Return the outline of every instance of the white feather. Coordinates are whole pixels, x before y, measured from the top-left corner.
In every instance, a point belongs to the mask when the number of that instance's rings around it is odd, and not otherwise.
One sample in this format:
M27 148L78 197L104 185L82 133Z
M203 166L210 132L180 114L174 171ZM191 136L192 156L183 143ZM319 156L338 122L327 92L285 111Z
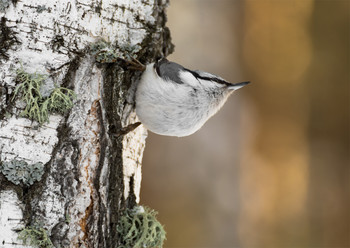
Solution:
M197 79L191 72L185 71L180 71L179 77L183 83L172 82L170 79L166 80L158 76L154 68L154 63L147 65L146 69L142 75L136 91L136 112L139 118L146 128L155 133L163 135L174 136L186 136L192 134L202 127L205 122L220 109L231 92L224 86L212 81Z

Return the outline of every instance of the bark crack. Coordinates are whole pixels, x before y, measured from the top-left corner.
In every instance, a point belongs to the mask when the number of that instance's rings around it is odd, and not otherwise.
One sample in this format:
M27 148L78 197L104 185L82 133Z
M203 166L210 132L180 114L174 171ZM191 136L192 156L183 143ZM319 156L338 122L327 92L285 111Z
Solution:
M165 5L160 1L129 2L122 6L114 0L92 2L65 2L53 0L42 5L36 5L29 2L18 1L17 6L9 6L0 21L0 59L2 64L0 92L4 92L6 96L0 99L1 109L0 126L0 158L9 161L15 156L32 163L37 161L45 163L45 172L42 180L27 188L15 187L7 182L0 184L0 195L6 186L18 191L18 198L25 203L25 220L28 225L37 220L42 222L45 229L52 232L51 241L58 247L114 247L118 245L117 225L121 210L134 207L139 199L142 154L145 144L145 128L141 125L136 128L138 120L133 108L133 99L128 96L128 88L133 87L141 73L125 70L116 64L104 65L97 65L88 48L99 36L117 48L139 45L143 47L135 53L143 62L152 61L159 56L168 54L171 50L169 31L165 28ZM13 112L18 113L17 104L7 105L14 87L13 72L19 65L20 60L29 73L50 73L49 80L62 87L74 89L78 96L71 111L63 116L50 116L50 124L35 128L35 123L23 118L12 116ZM11 109L10 115L5 113L5 109Z

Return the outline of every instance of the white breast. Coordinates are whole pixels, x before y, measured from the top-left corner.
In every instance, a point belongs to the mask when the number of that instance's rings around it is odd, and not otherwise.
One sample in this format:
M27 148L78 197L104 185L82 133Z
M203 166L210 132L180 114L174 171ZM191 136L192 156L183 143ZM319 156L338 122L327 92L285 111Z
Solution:
M136 113L143 124L151 131L158 134L172 136L187 136L197 131L216 111L212 107L208 99L208 94L196 84L201 83L188 72L180 75L187 84L180 84L166 81L159 77L155 71L153 65L155 64L149 64L146 68L137 87L136 96Z

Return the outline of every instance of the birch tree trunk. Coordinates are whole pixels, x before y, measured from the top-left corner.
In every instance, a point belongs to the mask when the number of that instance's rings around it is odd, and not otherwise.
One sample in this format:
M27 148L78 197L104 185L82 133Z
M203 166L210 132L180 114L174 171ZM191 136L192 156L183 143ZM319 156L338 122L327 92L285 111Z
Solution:
M18 231L26 226L39 225L48 232L55 247L118 247L118 237L116 227L121 210L132 207L139 202L141 175L141 163L147 131L141 126L126 134L122 132L123 128L138 121L134 111L133 93L140 73L124 69L116 63L98 64L90 49L93 44L102 39L106 41L118 52L121 47L132 48L139 45L134 52L142 63L152 62L158 56L166 55L172 51L169 32L165 25L166 20L165 11L167 0L82 0L78 1L48 0L44 2L37 0L20 1L0 0L0 93L0 161L2 170L0 174L0 247L29 247L18 239ZM42 124L21 116L25 104L13 96L16 85L16 70L21 68L25 72L47 75L43 85L41 94L50 94L53 88L58 86L73 89L77 96L72 109L63 115L55 114L49 115L49 121ZM36 165L39 172L44 171L42 176L26 183L20 177L25 169L31 168ZM5 172L4 166L12 163L12 167Z

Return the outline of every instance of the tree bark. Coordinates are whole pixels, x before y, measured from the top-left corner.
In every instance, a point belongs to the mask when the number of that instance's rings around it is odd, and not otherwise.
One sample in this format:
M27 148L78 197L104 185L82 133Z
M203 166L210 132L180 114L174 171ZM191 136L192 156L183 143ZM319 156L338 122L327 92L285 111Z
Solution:
M37 1L0 1L0 69L0 168L9 163L26 163L28 167L35 164L44 164L44 175L31 185L22 182L16 183L5 176L4 172L0 173L0 247L31 247L18 240L18 231L27 226L39 225L47 231L55 247L118 247L119 241L116 226L122 209L134 207L139 201L141 174L141 163L147 132L142 125L129 133L122 132L123 128L138 121L134 109L134 93L140 73L124 69L116 63L98 64L90 49L92 45L102 39L106 41L118 52L121 47L133 47L139 43L140 47L135 54L142 63L152 62L156 57L168 55L172 50L169 31L165 26L166 18L165 12L168 2L163 0L126 1L120 0L87 0L75 1L49 0L39 4ZM43 86L43 94L56 85L74 90L77 95L73 108L65 115L53 114L49 116L49 121L40 125L35 121L20 116L24 103L13 98L16 85L16 71L19 67L28 72L48 75Z

